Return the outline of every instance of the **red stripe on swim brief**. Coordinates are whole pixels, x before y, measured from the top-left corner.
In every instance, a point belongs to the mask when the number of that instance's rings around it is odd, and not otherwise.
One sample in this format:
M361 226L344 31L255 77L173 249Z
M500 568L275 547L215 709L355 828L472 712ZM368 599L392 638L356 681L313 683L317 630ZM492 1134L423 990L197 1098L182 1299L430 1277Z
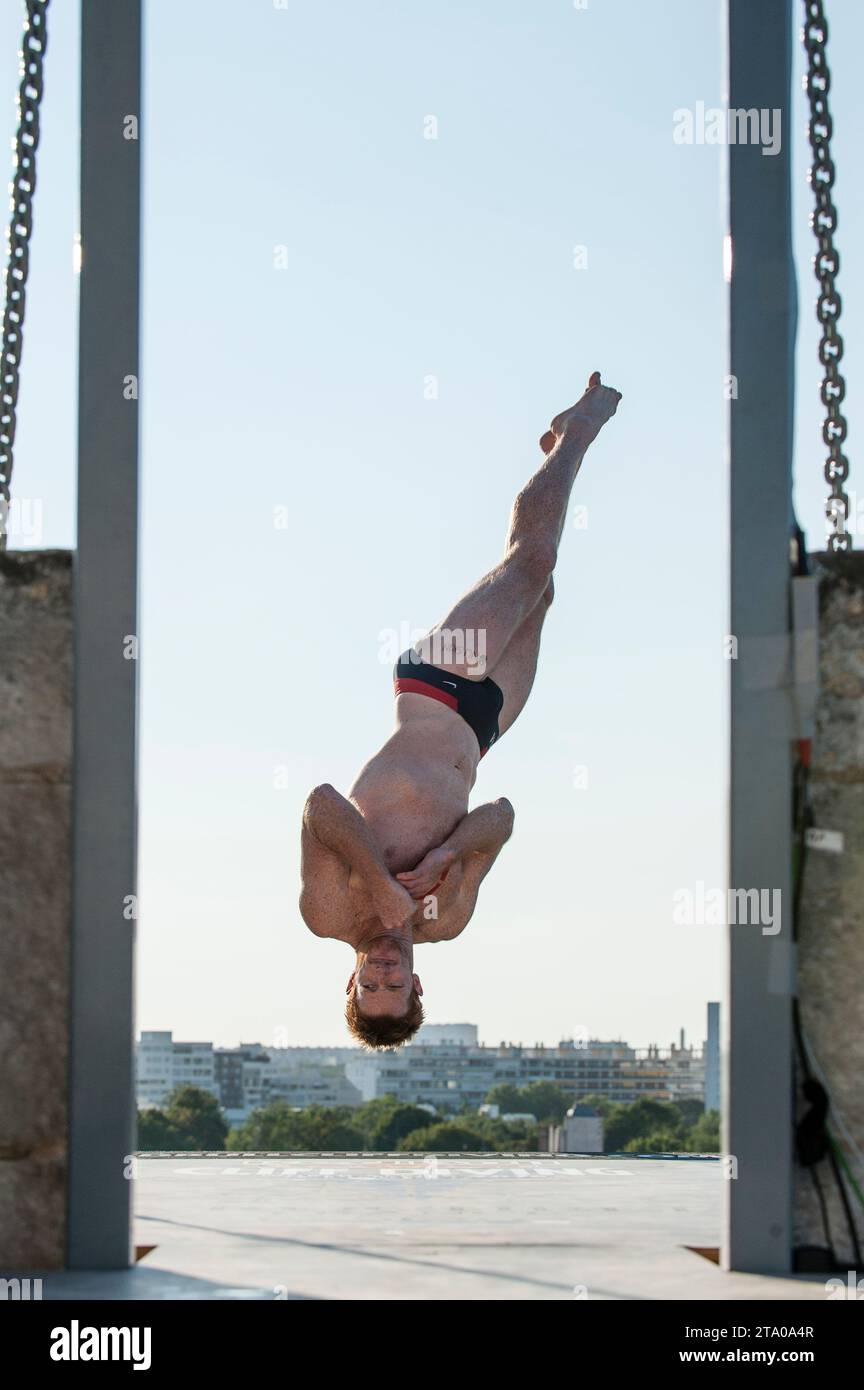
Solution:
M426 682L411 678L400 678L395 681L395 691L397 695L403 693L414 693L440 701L452 709L458 712L458 702L456 697Z

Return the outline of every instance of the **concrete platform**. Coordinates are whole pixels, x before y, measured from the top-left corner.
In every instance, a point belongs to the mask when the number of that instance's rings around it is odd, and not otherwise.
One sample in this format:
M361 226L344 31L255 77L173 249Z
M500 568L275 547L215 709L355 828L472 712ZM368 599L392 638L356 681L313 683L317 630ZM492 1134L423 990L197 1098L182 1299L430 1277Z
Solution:
M728 1274L685 1247L719 1245L722 1173L713 1160L476 1155L188 1157L140 1157L136 1185L136 1242L156 1247L129 1272L43 1273L44 1299L443 1300L825 1300L825 1277L783 1278Z

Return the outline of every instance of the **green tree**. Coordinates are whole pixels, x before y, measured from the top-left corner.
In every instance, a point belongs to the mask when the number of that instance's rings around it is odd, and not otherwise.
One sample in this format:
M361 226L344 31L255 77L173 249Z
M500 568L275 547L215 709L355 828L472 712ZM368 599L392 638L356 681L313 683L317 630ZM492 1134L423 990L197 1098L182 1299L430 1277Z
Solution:
M521 1091L521 1103L518 1110L534 1115L540 1124L560 1124L567 1110L573 1102L571 1098L554 1082L538 1081L530 1084Z
M660 1153L681 1151L684 1146L682 1132L675 1129L656 1129L644 1136L632 1139L625 1145L624 1152L645 1153Z
M168 1120L193 1141L188 1147L198 1150L215 1151L224 1150L229 1127L223 1115L218 1098L210 1093L192 1085L186 1085L178 1088L171 1096L165 1113Z
M501 1113L517 1113L525 1109L522 1103L523 1093L515 1084L505 1082L493 1086L486 1096L486 1103L498 1106Z
M296 1112L284 1101L280 1100L252 1113L244 1122L232 1130L228 1139L228 1148L233 1151L275 1151L290 1150L300 1146L301 1127L298 1121L300 1112Z
M686 1136L686 1147L689 1152L698 1153L719 1153L721 1144L720 1135L720 1117L718 1111L712 1110L701 1114L696 1122L689 1130Z
M634 1151L632 1145L637 1139L640 1143L650 1134L664 1130L677 1131L682 1129L680 1114L675 1106L668 1102L642 1098L632 1103L615 1105L604 1119L604 1152Z
M534 1115L541 1124L560 1124L567 1109L573 1102L563 1090L553 1082L536 1081L521 1089L511 1083L499 1083L490 1090L486 1097L486 1103L498 1105L501 1114L525 1113Z
M682 1121L688 1128L697 1124L704 1114L704 1102L697 1098L686 1098L674 1102Z
M294 1110L284 1101L279 1100L254 1113L229 1135L228 1146L232 1151L316 1151L324 1149L336 1151L361 1150L365 1147L364 1136L360 1127L352 1122L354 1113L352 1107L333 1107L311 1106L303 1110Z
M380 1121L371 1133L369 1147L375 1151L386 1151L395 1150L399 1141L413 1131L429 1126L434 1120L429 1111L415 1105L397 1105L381 1116Z
M321 1125L319 1142L309 1147L338 1152L363 1151L365 1146L363 1133L346 1121L334 1119L329 1122Z
M145 1152L194 1149L196 1147L190 1140L190 1136L178 1130L177 1125L171 1121L160 1108L148 1108L137 1112L137 1149Z
M465 1122L465 1126L487 1143L490 1150L509 1152L537 1151L538 1145L537 1126L527 1122L509 1122L475 1114Z
M590 1093L578 1097L575 1103L588 1106L593 1109L600 1115L605 1118L615 1110L615 1103L610 1098Z
M228 1129L217 1098L210 1093L188 1084L175 1090L164 1109L150 1108L138 1112L138 1148L143 1151L175 1150L180 1151L220 1151L225 1149Z
M368 1149L372 1148L372 1137L376 1129L383 1125L399 1104L395 1097L391 1095L385 1095L373 1099L354 1108L351 1113L353 1126L362 1133L364 1140L364 1148Z
M444 1121L417 1129L404 1136L397 1145L397 1151L449 1151L453 1152L476 1151L490 1151L493 1146L476 1129Z

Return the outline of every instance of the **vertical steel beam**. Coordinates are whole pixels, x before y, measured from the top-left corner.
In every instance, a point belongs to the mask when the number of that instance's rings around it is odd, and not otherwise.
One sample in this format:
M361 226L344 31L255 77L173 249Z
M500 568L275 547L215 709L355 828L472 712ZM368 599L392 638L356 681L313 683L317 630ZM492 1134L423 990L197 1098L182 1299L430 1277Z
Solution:
M790 94L793 17L789 0L727 0L729 109L780 114L780 152L764 154L761 142L728 143L729 229L731 236L730 371L738 389L729 414L731 488L730 507L731 632L737 640L737 659L731 662L730 827L729 887L781 891L781 931L743 924L729 927L728 1007L724 1009L724 1149L737 1163L737 1176L725 1184L726 1211L723 1260L727 1269L786 1272L791 1254L791 1026L792 946L790 741L794 736L790 682L790 581L789 558L795 305L790 196Z
M137 632L139 261L140 249L140 87L141 8L139 0L81 0L80 228L82 252L79 319L78 523L75 585L74 819L69 1181L67 1259L71 1268L122 1268L130 1262L130 1192L123 1159L132 1152L134 1129L133 1036L133 948L136 881L136 742L137 660L129 641Z

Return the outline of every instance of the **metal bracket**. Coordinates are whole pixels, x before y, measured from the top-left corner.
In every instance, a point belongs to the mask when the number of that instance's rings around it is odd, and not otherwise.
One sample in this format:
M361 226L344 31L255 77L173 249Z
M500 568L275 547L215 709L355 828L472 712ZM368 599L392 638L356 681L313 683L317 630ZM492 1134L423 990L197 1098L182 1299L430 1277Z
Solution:
M739 639L739 657L743 688L749 691L776 691L788 693L791 698L786 705L789 714L784 721L781 714L776 736L791 740L813 737L819 684L818 645L818 578L811 576L796 576L791 581L790 608L791 632Z

